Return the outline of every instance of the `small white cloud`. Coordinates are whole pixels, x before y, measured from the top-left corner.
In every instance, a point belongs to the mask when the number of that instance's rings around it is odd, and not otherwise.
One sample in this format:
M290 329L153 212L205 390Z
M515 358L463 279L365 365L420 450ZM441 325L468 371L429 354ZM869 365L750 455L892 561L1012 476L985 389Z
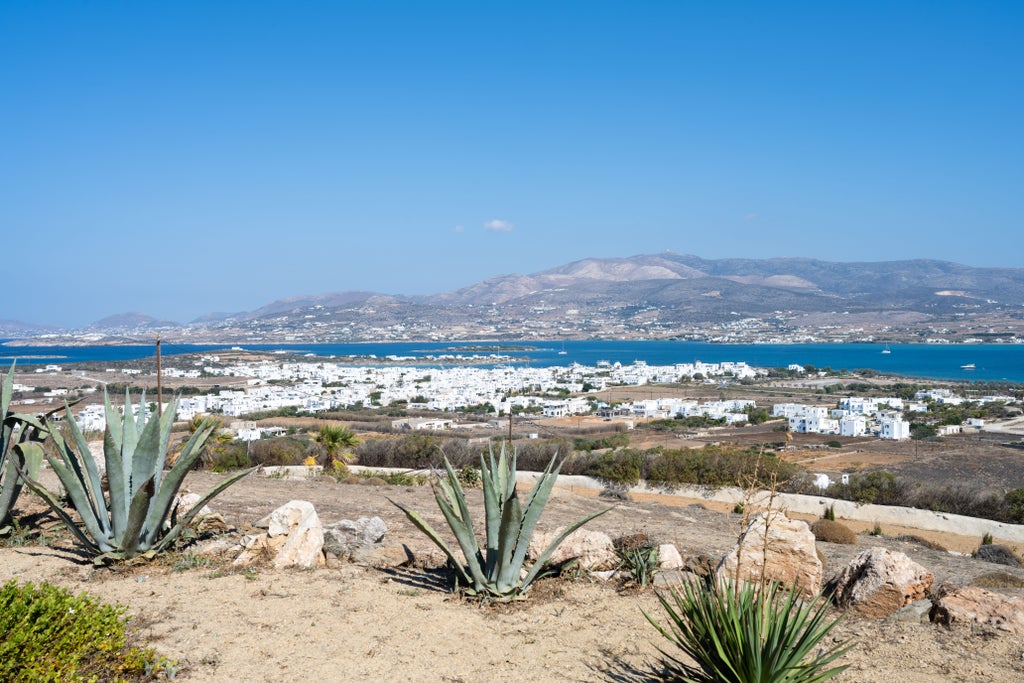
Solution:
M453 232L457 233L461 233L464 232L464 227L461 225L457 225L453 227Z
M495 219L484 223L484 228L489 231L494 232L512 232L516 226L506 220Z

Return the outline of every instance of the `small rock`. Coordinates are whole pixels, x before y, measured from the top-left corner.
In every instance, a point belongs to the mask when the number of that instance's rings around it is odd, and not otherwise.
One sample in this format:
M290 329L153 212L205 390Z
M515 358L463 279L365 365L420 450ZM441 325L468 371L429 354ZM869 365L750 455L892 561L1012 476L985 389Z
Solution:
M838 606L850 609L864 617L877 618L887 616L906 606L927 596L934 580L934 575L904 554L876 546L860 553L834 577L827 583L826 592L832 595Z
M670 569L681 569L684 565L683 559L674 544L668 543L659 545L658 549L659 569L663 571Z
M931 597L932 606L929 615L931 621L945 625L956 623L974 623L990 627L1000 631L1017 635L1024 635L1024 597L1010 597L974 587L961 587L945 584L939 587Z
M929 613L932 605L931 600L926 598L912 602L898 610L889 617L894 621L908 623L925 623L929 622Z
M353 548L349 559L353 562L377 568L393 568L408 564L411 560L411 553L401 544L389 544L391 545L361 546Z
M387 530L385 522L379 517L361 518L354 521L346 519L324 527L324 551L340 558L350 558L356 549L378 546L383 543Z
M571 559L578 559L578 567L591 571L611 570L618 567L619 559L615 552L612 539L603 532L578 529L566 538L553 553L548 562L554 565L562 564ZM529 558L536 559L561 532L560 528L552 532L535 532L531 540L528 551Z
M670 570L661 571L655 574L652 582L655 587L660 588L679 588L686 580L693 580L694 574L690 572L679 569L668 569Z
M701 554L687 558L682 569L687 572L701 578L706 578L714 575L717 566L717 562L709 556Z

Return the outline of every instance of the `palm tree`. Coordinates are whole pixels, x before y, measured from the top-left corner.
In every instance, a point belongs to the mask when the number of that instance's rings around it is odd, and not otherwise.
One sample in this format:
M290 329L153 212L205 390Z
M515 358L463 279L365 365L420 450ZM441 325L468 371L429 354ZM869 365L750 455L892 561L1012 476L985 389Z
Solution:
M344 426L323 425L313 439L325 450L325 460L323 464L325 468L332 468L340 458L341 463L348 463L352 458L351 450L360 442L354 431Z

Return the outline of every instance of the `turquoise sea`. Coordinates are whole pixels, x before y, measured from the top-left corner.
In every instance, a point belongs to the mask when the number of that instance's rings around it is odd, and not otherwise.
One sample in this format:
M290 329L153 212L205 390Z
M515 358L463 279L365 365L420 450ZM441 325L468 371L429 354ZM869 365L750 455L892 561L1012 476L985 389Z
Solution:
M1024 383L1024 345L891 345L887 355L879 344L763 344L735 345L669 341L617 341L511 342L434 343L267 344L243 345L248 350L282 351L326 357L337 356L398 356L420 358L431 355L500 353L524 359L519 363L537 366L557 366L575 363L594 366L600 361L630 363L640 360L652 365L665 365L699 360L704 362L743 361L760 367L785 367L792 363L851 370L868 368L887 374L916 377L968 381L1006 381ZM154 346L82 346L68 347L0 345L0 368L17 358L19 366L128 360L154 356ZM166 357L184 353L213 353L233 346L185 345L163 343L162 350ZM424 359L422 365L436 367L444 361Z

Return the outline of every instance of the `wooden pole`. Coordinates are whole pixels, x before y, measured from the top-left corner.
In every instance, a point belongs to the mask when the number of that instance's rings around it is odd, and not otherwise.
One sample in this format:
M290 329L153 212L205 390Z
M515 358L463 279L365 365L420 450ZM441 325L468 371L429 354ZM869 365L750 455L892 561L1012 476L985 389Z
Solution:
M156 341L156 361L157 383L157 413L158 419L162 417L162 381L161 358L161 342L159 334L157 334Z

